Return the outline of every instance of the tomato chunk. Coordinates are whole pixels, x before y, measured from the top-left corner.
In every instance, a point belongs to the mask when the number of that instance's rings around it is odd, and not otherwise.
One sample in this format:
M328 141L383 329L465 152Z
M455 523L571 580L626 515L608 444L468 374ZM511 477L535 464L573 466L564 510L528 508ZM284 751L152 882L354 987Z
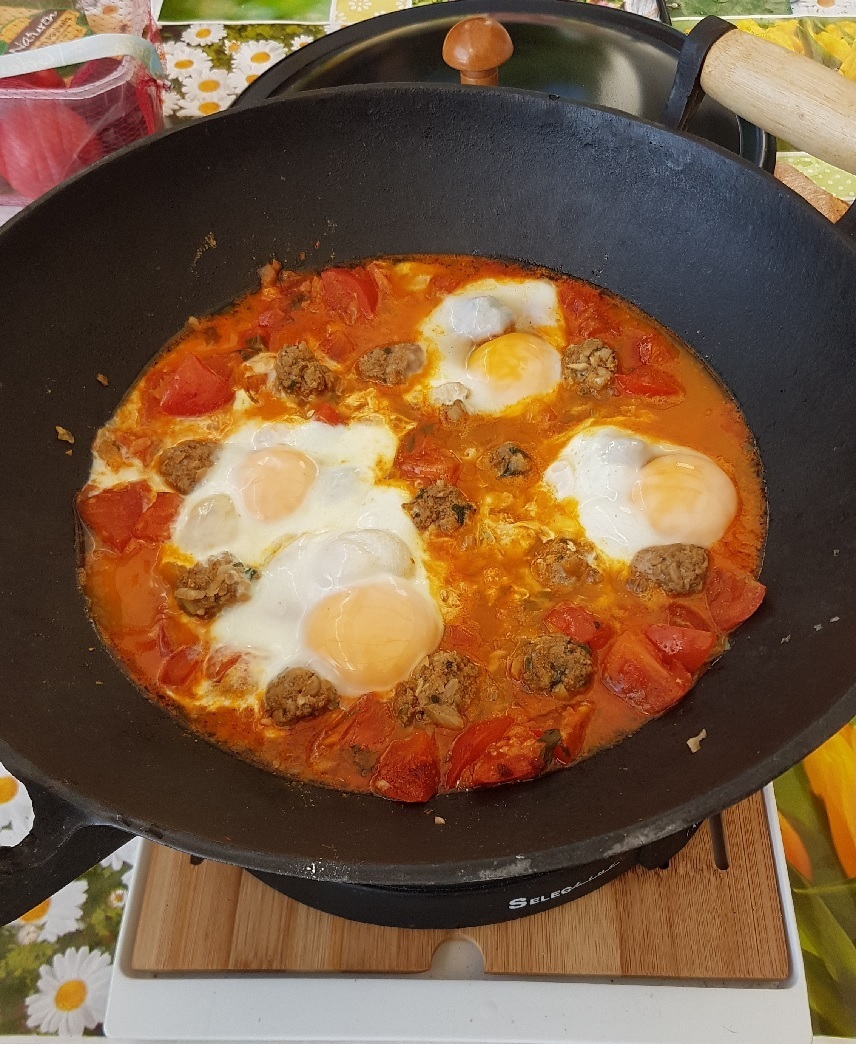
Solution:
M678 627L685 627L703 631L711 631L716 629L708 617L692 607L679 602L674 602L667 605L668 623Z
M471 786L478 787L532 779L541 774L547 766L551 755L549 734L529 724L512 726L501 738L489 746L473 765Z
M334 329L329 331L317 346L319 352L335 363L342 364L349 360L356 350L353 343L344 331Z
M440 480L452 484L456 483L460 470L460 461L450 452L442 449L432 440L426 438L411 452L398 458L398 466L402 477L424 485L430 485Z
M215 354L211 354L206 357L204 364L210 370L229 384L231 383L234 373L238 366L244 361L238 351Z
M93 601L93 615L97 623L117 640L122 652L124 639L134 636L145 636L148 644L155 648L160 663L166 655L160 645L160 622L167 610L168 589L157 567L158 552L155 548L135 543L124 553L118 556L102 551L93 554L88 586L97 596Z
M566 321L568 335L573 339L577 337L584 339L593 337L608 339L618 331L610 316L608 303L601 291L593 287L562 284L559 290L559 297Z
M215 372L195 355L190 353L183 358L166 387L160 402L161 410L170 416L179 417L190 417L204 415L231 403L234 398L234 390L226 380Z
M188 647L179 650L169 656L163 665L158 675L158 683L165 686L179 686L184 684L192 677L201 661L202 653L198 647Z
M571 603L559 603L548 612L544 619L547 624L573 640L594 649L602 648L611 640L613 632L610 625L602 622L587 610Z
M502 716L473 723L465 728L454 741L449 753L446 775L446 786L451 789L455 788L465 770L471 767L492 744L501 738L514 723L514 719L509 716Z
M478 657L482 644L482 640L477 623L471 621L468 626L453 624L446 624L440 648L450 650L454 650L474 658Z
M94 537L111 550L123 552L135 535L135 529L152 495L151 487L145 482L135 482L109 488L86 498L78 498L77 507L81 518Z
M332 426L343 425L345 421L334 407L330 404L321 402L316 404L312 407L311 414L312 418Z
M379 759L371 783L371 789L380 796L394 800L412 803L421 803L427 801L436 794L440 780L440 772L438 752L434 738L423 730L416 730L413 734L390 744Z
M179 494L170 492L158 492L152 504L143 513L138 520L134 528L133 535L145 542L158 544L165 542L170 536L172 524L179 510L182 498Z
M705 663L716 641L716 635L709 631L687 627L664 625L651 625L645 629L645 635L665 656L676 661L693 674Z
M595 706L593 702L586 700L572 705L562 712L559 727L560 741L556 744L553 754L553 759L557 764L567 765L572 763L579 755L583 745L588 727L595 710Z
M364 748L378 750L393 734L395 723L388 704L384 704L373 696L363 696L352 715L343 722L340 734L336 737L335 742L341 742L341 746L364 746Z
M265 388L268 383L268 374L264 373L248 373L243 376L242 383L244 388L250 397L255 401L255 397Z
M749 575L720 566L713 566L709 571L705 588L708 605L714 623L721 631L730 631L750 617L760 607L766 592L766 587Z
M614 379L619 388L626 393L631 395L654 398L682 398L684 394L684 389L678 380L669 373L653 366L643 364L630 372L625 374L617 374Z
M635 344L635 351L641 364L660 366L667 365L675 360L679 355L678 350L663 339L651 333L647 333L641 336Z
M374 316L378 300L378 288L370 273L360 268L349 269L333 268L321 272L321 280L324 299L327 306L342 315L348 322L355 323L359 318L368 319Z
M281 324L284 319L284 304L278 303L271 308L259 314L256 322L262 331L266 331Z
M208 655L205 665L205 673L206 677L215 682L220 682L232 667L239 663L242 658L242 653L228 653L223 650L216 650Z
M664 711L678 702L692 688L692 678L685 668L677 662L668 667L660 660L653 645L642 635L626 631L618 637L608 652L602 670L602 679L607 688L632 706L646 714L655 715Z

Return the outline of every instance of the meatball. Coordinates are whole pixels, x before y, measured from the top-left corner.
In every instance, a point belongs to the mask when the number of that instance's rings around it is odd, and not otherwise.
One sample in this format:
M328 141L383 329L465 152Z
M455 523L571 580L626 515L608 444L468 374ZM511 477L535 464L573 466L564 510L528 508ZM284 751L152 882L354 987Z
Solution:
M175 585L175 598L180 608L189 615L200 617L212 617L228 606L248 600L251 582L257 576L256 571L245 566L231 554L223 553L181 570Z
M184 441L162 452L158 462L158 471L165 481L181 494L187 494L194 489L214 463L219 450L218 444L210 440L194 440Z
M372 349L360 357L356 364L357 373L366 380L389 386L402 385L425 366L425 351L419 343L395 343L389 345Z
M557 538L544 542L536 553L530 565L531 571L536 579L546 588L569 587L581 582L594 583L600 581L600 573L592 564L594 553L590 545L583 541L576 541L566 538Z
M459 710L476 695L482 671L477 665L465 656L453 651L438 651L428 656L416 669L407 680L396 687L393 699L393 709L398 719L405 725L428 720L439 726L456 729L462 729L464 722Z
M331 370L318 360L304 341L300 343L285 345L277 354L275 360L275 371L279 388L284 393L304 399L322 395L335 387L335 377Z
M607 387L617 369L618 363L616 353L599 339L587 339L581 344L567 346L562 357L562 376L565 384L574 387L580 394L587 395L595 394Z
M636 553L631 562L627 587L638 594L643 594L653 585L670 595L677 596L696 594L703 589L708 567L708 553L706 549L698 545L677 543L647 548Z
M502 479L522 477L530 473L533 466L532 459L522 448L511 442L506 442L490 452L487 457L487 463L496 476Z
M263 699L264 708L276 726L282 727L334 707L338 705L338 694L331 684L317 675L314 671L303 668L289 668L280 673L267 687Z
M441 480L420 490L412 501L402 505L411 517L416 528L423 531L434 529L444 533L451 533L463 526L469 515L476 510L475 505L469 502L458 488Z
M550 635L540 636L525 642L517 653L512 663L512 676L521 681L529 691L548 693L555 696L565 696L583 689L590 683L594 670L593 656L590 649L561 635Z

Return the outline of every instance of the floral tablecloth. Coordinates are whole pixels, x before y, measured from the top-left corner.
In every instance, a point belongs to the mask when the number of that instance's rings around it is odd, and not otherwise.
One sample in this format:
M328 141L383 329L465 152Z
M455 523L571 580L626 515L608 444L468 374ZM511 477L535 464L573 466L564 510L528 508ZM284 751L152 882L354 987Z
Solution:
M104 1017L112 972L112 962L132 867L141 841L135 839L17 920L0 929L0 1034L34 1033L67 1036L98 1032ZM19 840L32 823L31 808L25 789L0 765L0 845Z
M808 981L814 1027L817 1033L856 1038L856 721L778 781L775 787ZM112 959L137 843L133 842L0 932L0 1034L37 1033L62 1035L100 1032L109 987ZM426 0L163 0L160 15L170 86L164 109L171 122L207 116L228 106L254 78L285 55L342 26ZM856 0L667 0L674 24L686 32L700 16L713 13L735 20L741 28L816 59L849 79L856 79ZM32 825L32 808L24 788L0 766L0 845L17 843ZM830 192L848 200L856 196L856 178L803 154L787 152L786 159ZM653 0L599 0L609 5L655 16ZM105 7L118 0L90 0Z

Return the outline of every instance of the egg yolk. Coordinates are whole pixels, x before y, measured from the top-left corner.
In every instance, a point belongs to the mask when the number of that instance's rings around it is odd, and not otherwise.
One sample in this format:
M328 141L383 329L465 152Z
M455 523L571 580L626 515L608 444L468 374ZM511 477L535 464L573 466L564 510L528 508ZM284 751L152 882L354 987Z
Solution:
M737 492L731 480L720 467L707 457L675 451L655 458L641 469L631 491L632 501L644 514L651 527L664 536L680 542L708 547L722 537L736 514L738 506Z
M252 517L265 521L274 521L289 515L299 507L317 475L317 466L310 458L296 450L280 446L256 451L246 457L241 470L241 495L247 510Z
M308 646L328 663L339 679L337 687L348 695L387 690L406 678L421 659L436 648L442 635L442 622L434 606L407 582L390 577L347 590L337 591L319 603L307 617L305 635Z
M467 373L473 381L490 386L492 394L500 404L509 405L529 396L548 393L558 382L560 375L560 359L558 353L549 342L532 333L514 332L494 338L476 347L469 356L467 362Z

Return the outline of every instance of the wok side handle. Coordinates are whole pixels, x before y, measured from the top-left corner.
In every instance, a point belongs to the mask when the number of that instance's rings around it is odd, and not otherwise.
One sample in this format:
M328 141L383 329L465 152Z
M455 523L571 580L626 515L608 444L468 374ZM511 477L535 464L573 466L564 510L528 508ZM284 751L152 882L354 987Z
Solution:
M742 31L725 32L710 47L701 70L700 85L704 93L743 118L800 149L856 175L856 84L817 62ZM711 19L705 19L692 31L692 35Z
M674 80L663 112L662 121L667 128L683 131L698 108L705 95L700 83L702 69L712 46L728 32L737 31L736 26L717 17L708 17L699 22L687 36L682 46Z
M17 846L0 848L0 925L7 924L33 908L129 841L134 835L112 827L93 823L83 812L59 798L39 784L26 780L26 786L32 800L35 818L31 833Z

